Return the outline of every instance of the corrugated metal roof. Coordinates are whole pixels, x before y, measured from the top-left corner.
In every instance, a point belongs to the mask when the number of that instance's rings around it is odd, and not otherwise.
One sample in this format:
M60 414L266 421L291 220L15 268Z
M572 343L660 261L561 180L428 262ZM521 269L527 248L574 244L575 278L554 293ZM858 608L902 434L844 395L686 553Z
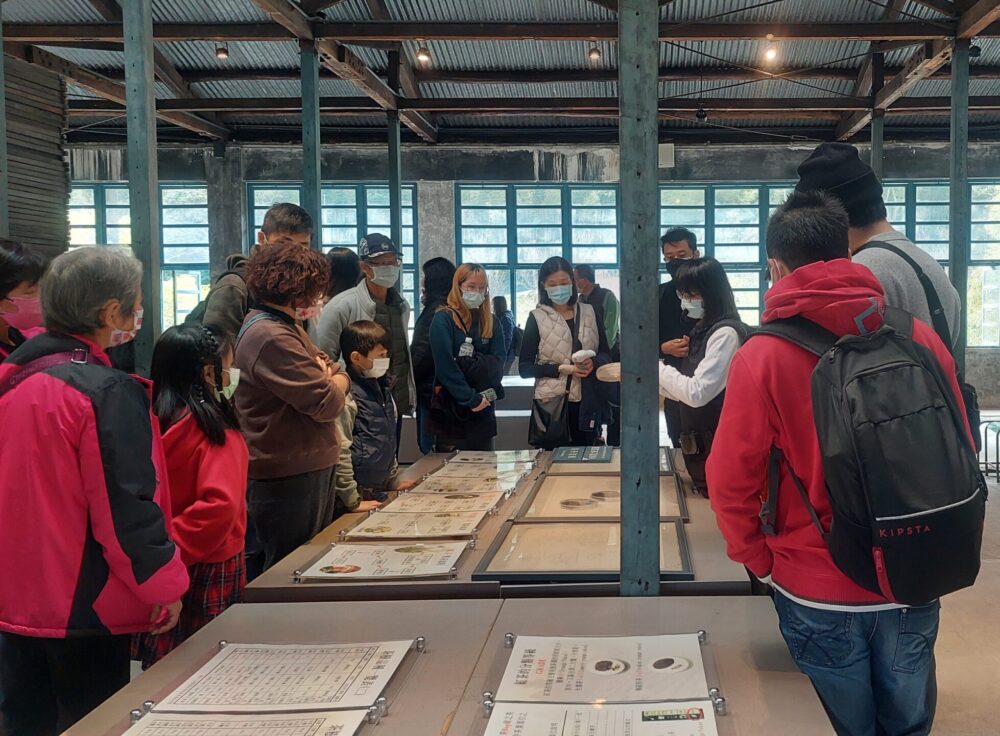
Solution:
M578 83L563 82L557 83L527 85L519 84L476 84L454 83L426 83L420 86L425 97L434 98L512 98L579 97L615 97L617 84L612 82L592 82Z
M737 82L717 81L702 82L698 81L668 82L660 82L660 96L666 98L676 98L695 99L700 97L715 98L751 99L756 98L804 98L817 97L824 98L851 94L853 82L845 80L770 80L750 80Z
M613 20L617 17L609 11L587 0L433 0L386 0L387 9L394 20L432 21L518 21L599 20ZM351 0L339 4L327 11L327 17L336 20L354 20L371 18L364 0Z
M543 116L486 116L464 115L450 115L439 118L439 122L445 127L478 128L546 128L566 127L583 128L612 128L617 126L617 120L612 118L561 117Z
M152 0L153 22L182 23L222 22L233 23L246 23L269 22L271 18L250 0Z
M88 0L7 0L3 5L3 22L8 23L87 23L102 22L103 18L97 12Z
M90 49L41 46L47 51L75 64L93 69L124 69L124 52Z
M207 41L188 41L180 42L160 43L156 45L178 69L298 69L300 62L299 46L296 41L263 42L233 41L226 44L229 54L228 59L217 59L216 54L217 43Z
M251 81L230 80L198 83L193 85L204 97L267 98L301 97L301 83L296 80L273 80ZM360 95L357 88L352 82L335 79L320 79L320 96L351 97Z

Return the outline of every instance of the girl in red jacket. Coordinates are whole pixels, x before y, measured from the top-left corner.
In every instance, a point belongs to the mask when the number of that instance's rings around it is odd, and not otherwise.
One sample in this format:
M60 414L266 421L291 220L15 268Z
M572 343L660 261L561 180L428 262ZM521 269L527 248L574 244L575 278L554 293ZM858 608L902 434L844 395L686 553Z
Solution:
M156 636L144 634L136 637L136 654L146 669L231 605L240 601L246 582L244 551L248 451L230 401L239 381L239 371L233 367L233 350L228 337L213 328L195 325L183 325L167 329L155 346L151 370L154 387L154 410L161 423L171 490L172 512L172 537L189 572L191 582L177 627L168 633Z

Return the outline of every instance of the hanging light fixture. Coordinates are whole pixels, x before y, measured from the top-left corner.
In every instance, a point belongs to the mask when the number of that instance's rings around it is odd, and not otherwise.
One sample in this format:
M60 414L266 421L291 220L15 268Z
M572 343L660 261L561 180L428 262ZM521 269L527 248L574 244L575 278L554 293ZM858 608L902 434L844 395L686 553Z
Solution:
M589 60L593 63L597 63L601 61L602 57L602 52L600 48L595 45L590 48L588 55Z
M425 65L430 63L432 58L430 50L423 42L416 52L416 58L418 62Z
M215 54L218 59L229 59L229 54L228 47L224 45L220 45L216 47Z
M767 61L774 61L777 57L778 52L776 48L772 45L767 48L764 55Z

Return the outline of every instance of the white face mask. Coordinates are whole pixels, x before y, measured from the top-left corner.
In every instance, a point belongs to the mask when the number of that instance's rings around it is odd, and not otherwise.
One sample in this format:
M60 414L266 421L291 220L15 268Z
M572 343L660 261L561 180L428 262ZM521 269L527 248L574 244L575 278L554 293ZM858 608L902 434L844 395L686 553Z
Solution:
M232 400L240 381L240 370L236 368L228 368L228 372L230 383L222 388L221 390L217 388L215 391L216 398L220 400Z
M462 293L463 301L470 310L476 310L482 305L485 299L485 294L475 291L463 291Z
M681 298L681 307L691 319L699 319L703 318L705 314L704 303L703 299L690 299Z
M373 273L372 282L384 288L392 288L397 282L399 278L401 267L396 265L389 265L385 266L371 266Z
M143 316L143 310L141 307L134 312L134 327L130 330L122 330L115 328L111 334L109 347L116 347L133 341L142 326Z
M383 377L388 371L390 364L390 358L386 357L382 358L377 358L373 359L373 367L364 371L363 376L368 378L377 379Z

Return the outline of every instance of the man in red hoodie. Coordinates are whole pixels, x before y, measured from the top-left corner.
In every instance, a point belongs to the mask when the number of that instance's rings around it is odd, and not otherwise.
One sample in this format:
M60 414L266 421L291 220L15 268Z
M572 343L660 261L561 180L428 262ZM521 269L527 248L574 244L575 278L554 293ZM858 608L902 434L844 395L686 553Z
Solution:
M917 607L901 607L857 585L838 569L784 466L781 472L775 536L764 536L759 515L767 486L768 457L773 446L779 448L802 481L825 529L830 527L831 514L810 395L811 375L818 359L812 354L778 337L763 335L753 338L734 355L728 379L725 404L707 470L711 502L731 557L773 588L781 632L799 669L811 678L839 735L857 736L925 734L931 730L936 700L933 649L938 629L939 602ZM762 323L799 315L840 336L876 329L882 324L883 289L870 270L849 260L848 216L837 200L822 192L796 193L772 216L767 233L768 264L773 286L766 296ZM951 354L928 325L914 319L912 338L932 352L948 377L956 376ZM952 380L952 390L961 403L957 381Z

